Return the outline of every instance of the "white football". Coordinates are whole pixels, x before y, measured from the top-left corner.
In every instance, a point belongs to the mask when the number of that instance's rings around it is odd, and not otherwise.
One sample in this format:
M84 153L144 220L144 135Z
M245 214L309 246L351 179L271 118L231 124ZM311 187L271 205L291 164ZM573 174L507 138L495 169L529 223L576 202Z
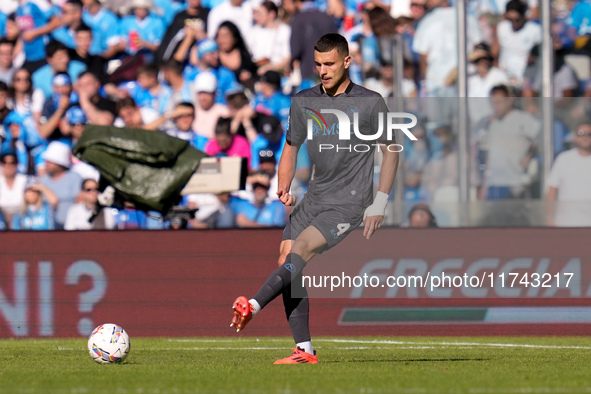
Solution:
M121 327L115 324L108 323L100 325L93 330L88 339L88 349L89 353L95 362L104 364L109 363L119 363L124 361L128 355L130 350L130 339L126 331Z

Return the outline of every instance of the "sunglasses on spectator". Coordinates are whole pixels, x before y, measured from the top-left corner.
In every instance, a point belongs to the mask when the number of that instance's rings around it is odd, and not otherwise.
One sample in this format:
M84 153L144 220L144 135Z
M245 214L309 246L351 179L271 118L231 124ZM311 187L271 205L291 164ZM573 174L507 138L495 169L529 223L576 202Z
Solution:
M517 23L522 21L523 19L522 17L519 17L515 18L505 18L512 23Z
M3 161L3 164L6 165L15 165L17 164L16 161Z
M26 77L24 78L15 78L14 81L16 82L20 82L24 81L26 82L30 82L30 78Z
M86 192L90 192L97 191L100 189L96 188L87 188L83 190Z
M410 5L412 7L418 7L425 8L425 5L424 4L411 2Z
M590 137L591 139L591 132L585 132L582 130L578 130L577 133L578 136L583 137Z

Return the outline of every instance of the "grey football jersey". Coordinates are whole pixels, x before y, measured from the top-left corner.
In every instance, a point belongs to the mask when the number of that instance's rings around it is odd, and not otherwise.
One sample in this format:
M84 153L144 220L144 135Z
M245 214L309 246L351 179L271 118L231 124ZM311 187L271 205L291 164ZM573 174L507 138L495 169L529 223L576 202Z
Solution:
M327 95L320 85L299 92L292 100L286 138L291 145L299 146L307 140L308 152L314 168L314 178L310 183L307 194L316 204L348 204L369 206L373 199L373 181L374 153L378 142L394 143L394 140L387 140L385 117L388 109L382 97L377 93L351 82L344 93L335 97ZM347 117L340 119L350 124L349 139L344 139L339 134L339 117L333 113L322 113L322 110L337 110ZM366 136L375 136L378 130L380 116L383 120L382 124L383 130L380 138L369 140L363 140L354 133L354 113L358 118L357 123L359 133Z

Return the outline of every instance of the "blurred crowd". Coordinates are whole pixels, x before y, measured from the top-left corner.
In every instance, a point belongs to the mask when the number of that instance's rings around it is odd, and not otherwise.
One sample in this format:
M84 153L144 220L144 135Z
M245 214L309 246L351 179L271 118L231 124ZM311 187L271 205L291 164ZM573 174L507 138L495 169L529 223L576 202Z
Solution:
M404 159L401 165L405 202L422 203L457 200L459 175L455 113L452 97L457 96L457 9L447 0L189 0L2 0L0 7L0 228L17 230L166 228L168 224L130 206L121 210L104 209L92 223L87 222L97 204L99 172L70 154L87 124L142 128L180 138L212 156L244 156L248 164L247 190L232 193L185 196L183 205L199 209L189 228L282 227L288 213L276 197L277 165L285 140L291 95L318 83L313 55L315 41L325 33L339 32L349 40L352 62L348 72L352 81L382 94L386 99L403 96L407 109L417 112L420 122L413 132L419 141L404 141ZM540 188L541 138L542 85L540 12L538 0L469 0L467 26L469 70L468 85L470 125L470 192L473 199L547 198L551 201L591 201L591 125L586 119L591 107L591 12L590 1L556 0L552 2L554 55L553 106L557 109L553 135L556 164L544 190ZM305 148L300 150L293 188L294 194L302 196L313 171ZM393 65L398 55L403 56L403 69L397 71Z

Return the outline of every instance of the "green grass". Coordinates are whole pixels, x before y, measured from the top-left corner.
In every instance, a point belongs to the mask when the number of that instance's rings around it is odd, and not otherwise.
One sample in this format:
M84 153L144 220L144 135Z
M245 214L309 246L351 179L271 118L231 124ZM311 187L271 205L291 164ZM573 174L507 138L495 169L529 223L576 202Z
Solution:
M208 393L259 392L302 393L432 393L562 393L591 392L591 338L507 338L431 338L415 337L381 338L316 338L314 343L318 351L320 365L275 366L271 362L290 353L291 340L287 338L197 338L177 339L155 338L132 338L131 354L122 365L100 365L93 362L87 352L85 339L48 339L44 340L18 339L0 341L0 393Z

